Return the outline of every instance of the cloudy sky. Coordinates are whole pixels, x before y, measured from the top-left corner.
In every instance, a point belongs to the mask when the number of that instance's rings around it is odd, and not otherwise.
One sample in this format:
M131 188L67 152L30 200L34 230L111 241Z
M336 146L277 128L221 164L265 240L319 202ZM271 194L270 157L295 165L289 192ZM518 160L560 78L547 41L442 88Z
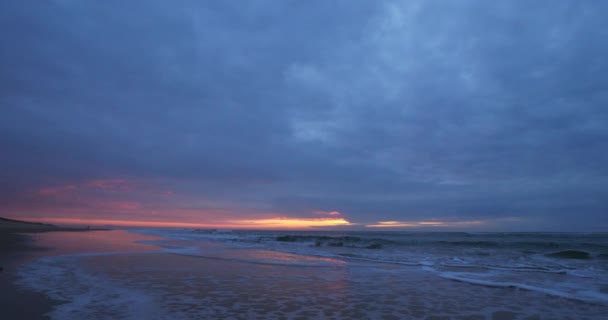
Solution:
M371 229L608 231L608 58L608 1L323 1L70 1L13 1L0 3L0 216L58 222L259 228L305 227Z

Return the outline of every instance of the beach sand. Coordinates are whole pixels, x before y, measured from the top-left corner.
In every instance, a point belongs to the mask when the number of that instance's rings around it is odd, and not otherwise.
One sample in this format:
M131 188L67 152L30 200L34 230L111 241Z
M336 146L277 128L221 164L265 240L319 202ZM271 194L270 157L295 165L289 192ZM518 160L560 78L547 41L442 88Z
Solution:
M473 287L469 284L439 279L423 271L413 270L405 271L392 265L374 266L375 270L370 272L367 266L341 266L309 267L243 262L219 257L203 258L167 254L99 256L82 259L88 272L111 283L114 291L128 290L130 299L142 302L138 309L145 314L168 315L159 319L272 319L514 319L560 319L561 311L576 311L580 306L576 303L559 299L544 299L543 295L526 291L516 292L508 288ZM113 305L119 305L122 301L116 300Z
M23 319L27 320L44 319L50 319L44 315L51 311L55 305L61 302L49 299L46 295L26 289L15 284L16 276L16 268L21 264L30 261L43 254L44 249L34 245L31 236L8 232L4 232L0 234L0 266L4 269L0 274L0 310L2 310L2 319Z
M22 319L26 320L49 319L47 315L52 309L63 301L51 300L47 295L28 289L15 283L18 278L17 271L19 266L45 256L61 254L71 252L78 252L85 247L89 250L96 247L93 243L81 240L88 237L85 233L92 232L88 235L105 229L76 228L60 227L48 224L27 222L10 219L0 218L0 269L0 308L3 320ZM73 247L75 243L84 244L79 248ZM107 246L98 250L104 250L108 248Z
M15 275L9 271L0 276L0 308L2 315L2 319L10 320L15 319L33 320L40 319L50 319L46 314L52 310L54 306L61 302L49 299L46 295L22 288L17 286L14 282Z
M557 298L531 291L480 286L440 278L421 269L394 264L336 259L301 255L262 249L237 247L217 242L159 241L158 237L129 233L124 231L86 232L85 233L61 232L41 234L36 242L55 247L44 253L63 254L63 256L44 259L22 266L25 284L69 301L60 305L35 301L39 309L38 314L52 306L56 307L51 314L54 319L471 319L602 319L607 311L606 307ZM114 251L113 254L95 254Z

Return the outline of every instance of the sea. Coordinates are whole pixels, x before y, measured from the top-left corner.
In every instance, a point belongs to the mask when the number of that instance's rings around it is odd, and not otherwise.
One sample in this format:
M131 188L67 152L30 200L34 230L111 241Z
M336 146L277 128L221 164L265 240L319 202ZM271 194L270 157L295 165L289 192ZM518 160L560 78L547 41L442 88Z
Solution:
M608 319L608 233L498 233L428 232L243 231L189 229L133 229L123 230L80 232L55 232L37 235L36 243L53 248L42 257L20 266L18 285L46 294L54 300L61 301L49 315L53 319Z

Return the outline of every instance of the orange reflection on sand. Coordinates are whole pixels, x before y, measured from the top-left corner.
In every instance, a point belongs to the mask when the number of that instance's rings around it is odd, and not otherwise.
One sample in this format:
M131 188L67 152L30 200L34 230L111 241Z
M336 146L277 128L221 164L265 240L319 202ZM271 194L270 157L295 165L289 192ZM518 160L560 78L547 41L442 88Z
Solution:
M107 231L86 231L76 232L72 231L62 232L51 232L36 234L33 236L37 244L44 247L51 248L53 255L60 254L69 254L87 252L87 253L106 252L158 251L159 247L152 245L137 243L135 241L150 240L161 240L161 237L131 233L121 230L109 230Z

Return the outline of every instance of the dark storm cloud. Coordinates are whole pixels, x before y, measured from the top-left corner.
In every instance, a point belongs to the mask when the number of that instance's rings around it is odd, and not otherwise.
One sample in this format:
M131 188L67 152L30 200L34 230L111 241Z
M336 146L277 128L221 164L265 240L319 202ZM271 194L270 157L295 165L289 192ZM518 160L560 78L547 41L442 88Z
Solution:
M607 30L603 17L608 7L601 2L551 1L524 2L342 1L285 2L257 1L246 3L156 2L6 1L0 9L2 48L0 55L0 135L3 202L14 201L21 192L61 181L119 177L158 180L182 193L244 208L271 211L296 216L316 210L339 210L355 223L389 220L529 218L534 221L551 220L552 228L567 229L568 222L579 221L578 229L593 225L607 227L605 193L608 188L608 124Z

